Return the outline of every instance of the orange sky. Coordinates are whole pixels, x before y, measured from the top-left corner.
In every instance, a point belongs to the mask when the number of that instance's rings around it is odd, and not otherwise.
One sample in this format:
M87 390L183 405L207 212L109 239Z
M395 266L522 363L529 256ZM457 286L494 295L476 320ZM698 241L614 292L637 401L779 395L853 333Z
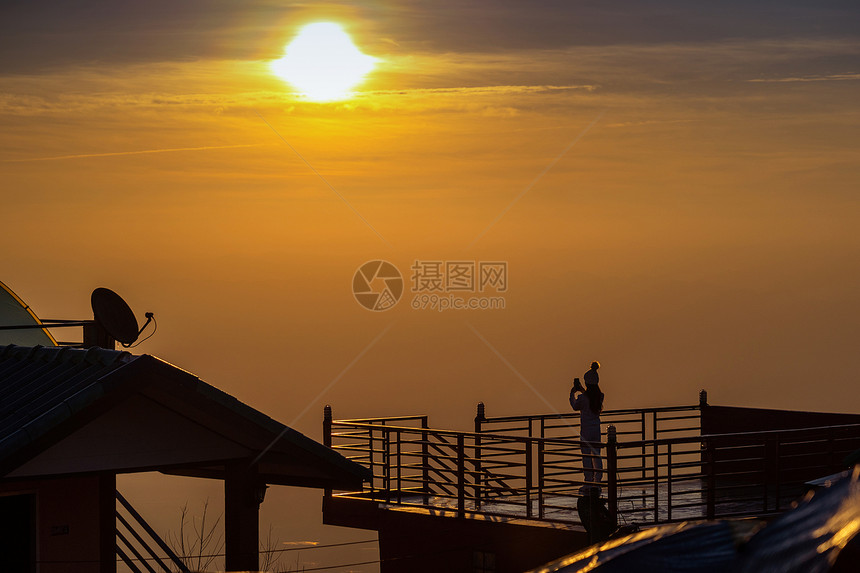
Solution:
M0 78L3 280L46 318L86 318L90 290L103 285L120 292L138 313L155 311L160 330L137 350L160 356L317 439L325 402L341 417L428 413L436 424L468 429L476 401L485 401L490 415L565 410L570 382L598 358L608 408L692 403L702 387L716 404L858 412L859 239L858 40L831 14L820 14L819 28L795 29L787 21L742 25L743 6L706 27L691 10L677 27L608 26L605 13L573 13L553 2L526 14L508 3L471 32L433 8L378 2L286 10L207 13L213 25L184 32L166 18L123 38L48 24L40 37L26 8L17 7L19 58ZM357 305L350 291L352 275L363 262L386 258L407 275L414 260L507 261L510 284L502 311L413 311L409 290L393 310L374 314ZM343 23L363 52L384 59L349 101L310 103L267 70L302 23L327 18ZM350 204L338 197L281 139L288 141ZM584 40L565 40L560 13ZM342 371L384 330L384 334L346 374ZM307 503L308 520L318 520L317 498ZM816 12L811 3L793 2L795 13ZM484 343L485 339L519 372L519 377ZM133 25L111 11L120 32ZM571 149L535 181L574 140ZM465 4L475 15L489 9Z

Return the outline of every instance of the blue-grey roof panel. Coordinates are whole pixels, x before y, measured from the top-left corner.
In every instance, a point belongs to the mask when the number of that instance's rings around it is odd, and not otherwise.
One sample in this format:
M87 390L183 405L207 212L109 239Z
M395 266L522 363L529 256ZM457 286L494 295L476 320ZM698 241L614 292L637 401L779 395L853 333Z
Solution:
M97 383L101 378L135 358L127 352L95 348L87 350L53 347L21 347L9 345L0 347L0 443L11 434L62 404L83 390Z
M271 447L272 453L304 451L335 474L361 479L367 479L367 470L321 444L286 426L179 368L149 355L133 356L127 352L94 348L86 350L56 347L23 347L8 345L0 347L0 466L8 471L35 449L46 447L51 440L61 439L63 435L131 393L145 391L155 384L187 403L190 412L202 408L227 417L217 430L223 432L232 423L238 423L247 429L254 428L253 432L269 446L245 444L253 450L258 449L261 458Z

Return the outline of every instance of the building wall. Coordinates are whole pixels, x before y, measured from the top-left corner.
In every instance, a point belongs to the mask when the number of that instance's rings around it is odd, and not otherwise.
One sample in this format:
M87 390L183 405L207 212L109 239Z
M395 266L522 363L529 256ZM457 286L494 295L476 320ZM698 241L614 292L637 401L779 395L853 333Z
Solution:
M846 469L843 461L848 454L860 447L860 428L836 428L829 430L817 430L813 428L860 424L860 415L716 406L704 406L702 410L701 426L703 435L734 434L712 440L715 471L719 481L751 484L778 483L799 485L806 481L822 477ZM796 429L808 429L802 432L775 432L766 436L757 435L749 436L745 433Z
M0 496L31 493L36 495L36 557L39 573L112 573L116 571L115 552L115 475L74 477L12 482L0 482Z
M378 531L381 573L520 573L579 550L589 545L587 533L582 528L532 524L528 525L521 521L462 518L419 511L403 511L381 508L375 502L329 497L323 501L324 523Z
M453 573L520 573L579 550L588 545L587 534L582 530L530 526L519 524L450 517L419 516L403 512L389 511L384 514L379 532L379 548L382 573L435 573L443 571Z
M854 414L814 412L753 408L718 406L707 405L702 410L702 434L716 434L802 428L860 423L860 415Z

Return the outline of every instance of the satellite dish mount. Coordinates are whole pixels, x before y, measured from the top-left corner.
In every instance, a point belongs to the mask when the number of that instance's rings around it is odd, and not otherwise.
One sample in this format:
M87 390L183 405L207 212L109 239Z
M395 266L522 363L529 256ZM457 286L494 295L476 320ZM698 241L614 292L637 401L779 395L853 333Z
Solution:
M0 331L10 331L39 329L44 330L49 340L56 345L81 347L85 348L98 347L115 350L117 341L127 348L135 343L143 331L154 319L154 314L150 312L145 313L146 321L142 327L138 329L138 323L133 312L126 302L114 291L101 287L94 290L91 296L91 302L94 318L90 320L38 320L26 306L0 282L0 284L26 312L30 312L31 317L27 324L0 325ZM46 329L52 328L83 326L83 343L67 342L55 342Z
M91 296L91 303L94 316L94 320L85 324L83 331L83 346L86 348L95 346L113 349L116 342L120 342L123 346L127 347L136 342L142 332L153 319L153 313L146 312L147 319L144 325L140 328L132 310L122 297L110 289L99 287L94 290Z

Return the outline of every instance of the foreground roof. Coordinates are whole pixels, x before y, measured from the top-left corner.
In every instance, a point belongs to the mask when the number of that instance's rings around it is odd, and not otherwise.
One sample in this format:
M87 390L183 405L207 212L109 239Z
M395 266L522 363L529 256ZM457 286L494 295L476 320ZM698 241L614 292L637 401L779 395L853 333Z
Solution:
M286 426L177 367L152 356L113 350L7 346L0 346L0 478L13 479L105 471L122 472L149 471L223 479L226 464L256 462L260 478L268 483L317 487L350 488L367 478L367 470L323 445Z

